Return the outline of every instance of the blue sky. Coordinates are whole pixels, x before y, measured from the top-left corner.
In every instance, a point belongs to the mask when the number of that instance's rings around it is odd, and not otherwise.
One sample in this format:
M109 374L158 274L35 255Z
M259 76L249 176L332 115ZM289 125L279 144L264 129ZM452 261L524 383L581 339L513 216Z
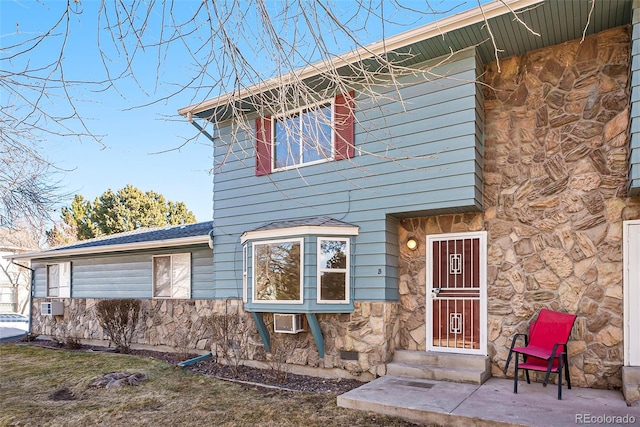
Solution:
M195 129L176 113L178 109L201 99L187 92L143 108L134 108L164 96L175 87L188 81L189 73L188 58L178 51L172 51L171 55L162 60L160 69L155 68L157 58L152 51L136 63L136 81L130 79L112 88L99 92L91 87L80 86L71 88L76 106L93 133L101 136L101 144L90 138L65 137L56 135L43 135L42 146L46 155L61 171L57 175L63 190L70 194L67 205L75 194L80 194L91 200L110 188L116 190L130 183L144 191L151 190L161 193L169 200L184 202L201 222L212 218L212 163L210 142L202 137L190 141L179 149L184 142L196 135ZM82 13L71 17L68 43L63 61L67 79L99 81L106 77L97 46L99 1L83 1ZM0 44L4 47L9 46L19 38L41 33L49 29L66 5L66 1L0 0ZM392 13L387 6L385 14L398 24L385 29L385 35L390 36L426 23L434 18L419 18L407 11ZM460 12L477 6L476 0L444 1L435 0L429 3L433 9ZM41 45L26 57L33 63L47 63L53 59L47 56L57 50L52 46ZM366 44L380 40L381 27L370 22L360 35ZM47 107L63 111L68 108L63 99L54 97L47 100ZM124 59L111 50L111 62L115 69L122 66ZM200 2L176 2L187 13ZM425 8L425 1L404 1L410 7ZM353 4L345 0L335 2L337 8L350 8ZM7 102L5 94L1 94L3 106ZM278 2L269 2L270 7L277 7ZM22 63L18 61L10 66L19 67ZM16 36L16 23L20 33ZM156 81L156 70L160 74Z

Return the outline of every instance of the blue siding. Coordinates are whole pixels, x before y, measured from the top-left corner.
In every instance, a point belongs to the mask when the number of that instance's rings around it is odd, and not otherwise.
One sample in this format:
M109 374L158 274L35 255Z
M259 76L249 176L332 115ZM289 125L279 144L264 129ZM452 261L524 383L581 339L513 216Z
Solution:
M356 158L325 163L255 177L253 129L235 134L230 156L228 143L232 140L228 126L218 129L214 152L216 163L214 179L214 228L215 236L214 277L216 298L241 298L242 268L240 234L268 222L327 215L360 227L360 234L352 239L355 300L392 301L398 298L397 225L395 216L481 210L482 192L482 93L475 81L482 67L472 48L457 55L455 61L436 67L431 75L401 77L399 93L391 87L379 88L380 100L375 102L356 91ZM315 302L315 271L306 271L306 297Z
M191 293L192 299L207 299L213 297L213 266L212 251L208 248L185 248L171 249L112 255L74 257L64 259L46 260L34 260L33 267L35 271L35 297L46 297L46 264L71 261L71 298L152 298L152 256L156 255L191 252Z
M640 8L633 10L632 21L633 29L632 34L631 57L631 119L630 131L631 135L630 142L630 149L629 194L633 196L640 195Z

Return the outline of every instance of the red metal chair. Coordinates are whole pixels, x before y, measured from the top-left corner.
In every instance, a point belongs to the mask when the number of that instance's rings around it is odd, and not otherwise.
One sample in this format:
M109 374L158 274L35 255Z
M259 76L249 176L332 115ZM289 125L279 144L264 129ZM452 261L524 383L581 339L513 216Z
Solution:
M521 369L525 370L526 381L530 384L529 370L541 371L546 373L543 383L544 388L548 385L550 373L558 373L558 399L562 400L562 373L563 367L568 388L571 389L567 352L567 343L577 315L541 309L536 321L530 324L529 337L525 334L516 334L513 339L504 370L505 375L512 356L515 352L514 393L517 393L518 379L518 371ZM524 347L515 347L518 337L524 337ZM519 361L519 355L523 355L523 363Z

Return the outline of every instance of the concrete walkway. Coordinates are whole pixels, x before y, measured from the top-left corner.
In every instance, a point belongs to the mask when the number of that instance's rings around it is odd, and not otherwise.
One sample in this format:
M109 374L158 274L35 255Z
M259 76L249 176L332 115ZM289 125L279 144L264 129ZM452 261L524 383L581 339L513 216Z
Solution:
M434 424L447 426L568 426L584 424L611 425L640 425L640 407L628 407L621 393L616 391L579 388L574 387L570 390L563 386L562 401L557 400L557 386L552 384L545 388L539 383L528 384L524 381L519 381L518 394L513 394L513 379L491 378L482 385L465 384L389 376L384 376L338 397L338 406L375 412L400 417L419 424Z

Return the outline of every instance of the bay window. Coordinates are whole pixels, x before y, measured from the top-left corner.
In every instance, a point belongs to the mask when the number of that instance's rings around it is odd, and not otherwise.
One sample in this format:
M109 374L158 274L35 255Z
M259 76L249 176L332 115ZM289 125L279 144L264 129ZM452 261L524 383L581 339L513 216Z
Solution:
M253 243L253 302L301 303L303 296L302 268L304 264L303 251L303 239L283 240Z
M353 237L358 235L359 228L351 224L328 217L311 217L307 218L268 223L253 230L244 232L240 240L242 246L242 292L246 310L252 312L265 312L294 314L320 312L350 312L353 308L352 253Z
M317 297L318 303L349 303L349 239L327 238L318 238L317 263L317 276L318 290Z

